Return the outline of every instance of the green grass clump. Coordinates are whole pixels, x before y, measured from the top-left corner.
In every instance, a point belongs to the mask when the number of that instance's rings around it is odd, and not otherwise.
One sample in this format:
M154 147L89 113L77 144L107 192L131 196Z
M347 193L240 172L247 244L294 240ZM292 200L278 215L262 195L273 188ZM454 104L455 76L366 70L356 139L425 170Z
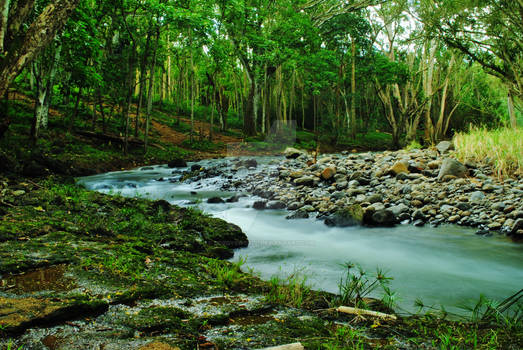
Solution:
M475 128L466 133L456 133L454 140L457 156L461 160L472 160L481 163L487 161L492 165L497 176L501 177L506 176L523 175L523 129L513 129L505 128L494 130L488 130L485 128Z
M307 276L302 271L298 270L284 278L276 275L270 278L269 283L271 288L267 296L267 301L274 303L282 304L294 307L302 307L305 301L311 294L311 289L307 282Z

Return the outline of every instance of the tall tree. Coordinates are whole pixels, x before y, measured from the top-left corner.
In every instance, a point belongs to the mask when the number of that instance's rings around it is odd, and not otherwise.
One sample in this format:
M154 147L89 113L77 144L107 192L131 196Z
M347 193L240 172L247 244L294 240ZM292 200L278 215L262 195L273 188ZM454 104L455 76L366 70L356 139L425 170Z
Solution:
M19 73L30 63L31 63L38 53L48 45L65 24L68 18L77 5L80 0L57 0L47 5L44 9L29 26L25 31L25 25L34 6L34 0L15 0L9 5L8 0L3 0L0 4L0 9L2 9L2 16L0 32L0 38L3 38L0 55L0 96L4 96L10 84ZM7 115L2 115L0 118L0 137L4 134L9 125L9 119Z

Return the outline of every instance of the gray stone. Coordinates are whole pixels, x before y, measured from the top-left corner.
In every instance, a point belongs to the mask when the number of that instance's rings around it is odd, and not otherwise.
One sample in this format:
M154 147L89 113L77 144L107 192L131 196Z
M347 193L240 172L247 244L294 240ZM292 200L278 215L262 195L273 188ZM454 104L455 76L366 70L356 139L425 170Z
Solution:
M380 209L382 210L378 210L372 214L372 224L374 225L387 226L392 226L396 224L397 223L397 219L393 212L391 210L387 209Z
M344 227L353 226L361 224L363 221L363 209L358 205L353 205L348 207L338 210L324 221L327 226L331 226Z
M395 206L390 207L389 210L393 212L394 215L398 217L409 210L409 207L406 205L402 203Z
M443 160L439 173L437 178L439 182L441 180L446 176L454 176L458 178L466 176L468 171L466 167L458 161L452 158L447 158Z
M266 208L267 201L256 201L255 203L254 201L253 208L257 210L261 210Z
M266 207L269 209L284 209L286 208L286 204L282 201L278 200L273 200L275 201L271 201L267 202Z
M296 210L302 207L304 205L300 202L291 202L293 203L289 204L288 209L291 210Z
M485 198L485 194L483 192L479 191L472 192L469 198L469 202L474 203L478 203L482 202Z
M427 219L425 215L423 214L422 210L418 209L417 211L416 209L412 215L413 220L416 221L420 220L421 221L425 222Z
M367 201L372 204L373 203L377 203L382 201L383 200L383 196L379 194L374 194L372 195L367 197L366 200Z
M502 211L504 210L506 206L504 202L496 202L498 203L494 203L491 207L493 210Z
M309 218L309 213L306 211L302 209L300 209L289 215L285 218L290 220L293 219L305 219Z
M292 147L287 147L284 152L284 156L289 159L295 159L302 155L306 154L305 152Z
M312 176L304 176L299 178L294 181L296 185L301 186L299 185L309 186L313 186L315 178Z
M440 154L443 154L450 151L454 149L454 146L452 142L448 141L441 141L436 147Z
M512 227L511 234L514 235L518 234L518 231L523 230L523 219L517 219Z

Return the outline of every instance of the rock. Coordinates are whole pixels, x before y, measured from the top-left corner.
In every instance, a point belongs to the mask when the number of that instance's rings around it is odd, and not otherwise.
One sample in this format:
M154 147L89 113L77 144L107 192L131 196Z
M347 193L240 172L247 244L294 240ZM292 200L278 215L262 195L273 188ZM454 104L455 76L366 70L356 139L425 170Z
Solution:
M287 147L284 152L284 156L289 159L295 159L304 154L306 154L305 152L292 147Z
M396 179L402 181L409 180L410 178L408 174L403 172L401 173L400 173L396 175Z
M498 202L493 204L492 204L491 208L493 209L491 210L502 211L505 209L505 205L506 206L504 202Z
M379 194L374 194L366 198L366 202L367 201L372 204L375 203L382 202L383 198L383 196Z
M400 162L396 162L389 170L389 173L395 176L396 176L401 173L405 173L407 174L409 173L408 166L408 162L404 161L398 161Z
M397 217L406 212L409 210L409 207L406 205L402 203L400 204L389 208L389 210Z
M218 204L225 203L225 202L222 198L218 197L210 197L212 198L208 198L207 203L212 204Z
M321 173L321 178L324 180L330 180L336 173L336 168L332 167L326 167Z
M414 221L420 221L425 222L427 219L425 215L423 214L422 210L418 209L417 211L416 209L412 215L413 222Z
M284 209L286 208L286 204L283 201L277 200L273 201L268 201L266 205L267 209Z
M337 191L331 194L331 199L338 200L346 197L346 193L345 193L341 191Z
M485 194L483 192L479 191L472 192L469 198L469 202L474 203L478 203L482 202L485 198Z
M294 181L297 186L303 185L304 186L313 186L315 178L312 176L304 176L294 180Z
M428 168L433 170L438 169L441 165L441 161L437 160L433 161L432 161L427 164L427 166Z
M198 164L193 164L190 169L191 169L192 172L197 171L202 169L202 166Z
M227 199L226 202L229 203L235 203L239 201L239 196L235 195L233 195L233 196Z
M342 209L337 210L336 212L329 217L325 219L325 225L330 226L345 227L358 225L362 224L363 220L363 210L361 206L356 204Z
M309 214L306 210L300 209L289 215L285 218L290 220L293 219L305 219L309 218Z
M288 209L291 210L296 210L302 207L303 205L303 203L299 202L291 202L293 203L289 204Z
M256 159L247 159L242 162L245 167L250 168L256 168L258 164Z
M521 219L517 219L512 227L510 234L513 235L519 235L519 231L523 230L523 219L519 218Z
M454 150L454 146L452 142L448 141L441 141L436 147L439 153L442 154L449 152L450 150Z
M466 211L472 208L472 205L468 204L470 203L461 202L456 205L456 206L459 210Z
M461 178L466 176L468 172L467 168L463 164L456 160L452 158L447 158L443 160L437 179L440 180L444 177L448 175L454 176L458 178Z
M255 201L253 204L253 208L257 210L261 210L266 208L267 201Z
M488 228L491 230L497 230L501 228L502 226L502 224L498 222L494 222L490 224L489 223Z
M176 158L170 161L169 160L168 167L170 168L187 167L187 165L186 161L181 158Z
M382 210L378 210L372 214L372 222L368 224L383 226L392 226L396 224L397 223L397 219L393 212L391 210L387 209L380 209Z

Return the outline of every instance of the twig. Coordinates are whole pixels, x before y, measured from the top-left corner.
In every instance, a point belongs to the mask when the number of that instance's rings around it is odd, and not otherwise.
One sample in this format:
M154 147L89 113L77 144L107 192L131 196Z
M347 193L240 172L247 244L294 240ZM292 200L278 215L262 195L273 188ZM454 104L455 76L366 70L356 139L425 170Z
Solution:
M387 318L394 320L397 320L397 317L395 315L387 314L379 312L368 310L353 307L341 306L336 309L336 311L348 314L359 315L364 315L377 317L386 319Z

